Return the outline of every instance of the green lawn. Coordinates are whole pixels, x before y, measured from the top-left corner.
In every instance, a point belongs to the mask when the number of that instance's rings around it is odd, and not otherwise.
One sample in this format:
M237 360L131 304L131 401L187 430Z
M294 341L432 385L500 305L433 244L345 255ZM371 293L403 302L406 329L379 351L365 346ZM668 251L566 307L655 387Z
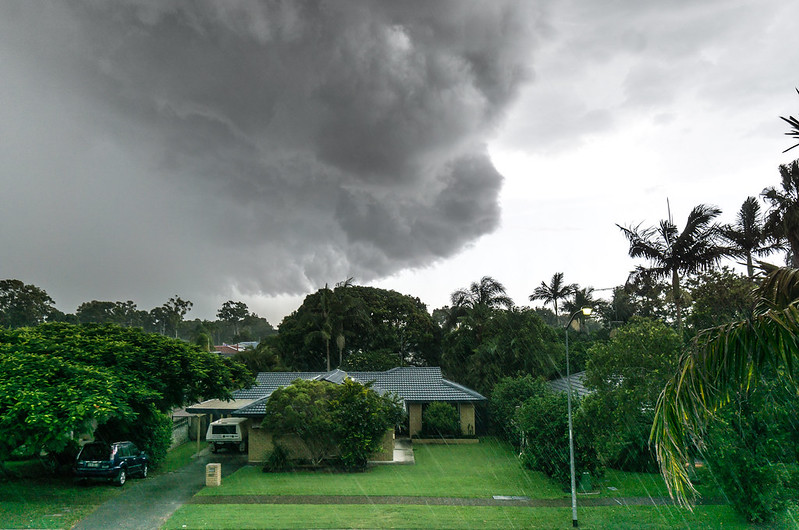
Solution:
M523 470L509 445L487 438L478 444L445 446L445 445L414 445L415 465L393 465L375 466L362 473L312 472L263 473L259 467L246 467L224 480L222 487L206 488L199 495L375 495L453 497L490 497L494 495L522 495L540 498L558 498L564 495L563 491L542 474Z
M245 495L349 495L489 498L495 495L522 495L540 499L569 498L568 494L541 474L523 469L509 445L485 437L480 444L447 446L418 444L414 446L416 465L377 466L358 474L318 472L262 473L259 467L246 467L224 479L222 487L204 488L198 496ZM181 507L169 520L164 528L172 529L195 528L467 528L571 528L571 511L569 507L556 508L395 505L194 504ZM697 506L693 512L672 506L648 507L580 507L578 513L581 528L750 528L729 506ZM603 478L595 481L599 494L589 497L646 496L667 496L665 486L658 475L611 471Z
M120 493L121 489L102 484L81 486L75 484L71 477L52 477L36 460L30 461L8 463L8 468L24 478L9 480L0 480L0 528L68 528L93 511L102 503Z
M154 473L161 474L175 471L191 463L197 447L196 442L189 441L169 451L164 460L158 466ZM205 444L200 447L204 448Z
M0 480L0 528L68 528L93 511L102 503L125 490L103 483L92 483L84 485L76 485L71 477L53 477L41 466L38 460L7 463L7 467L22 478L7 480ZM167 472L180 468L189 462L197 444L186 443L170 451L157 469L157 473Z
M462 529L492 529L525 528L567 529L572 527L570 508L485 507L396 505L189 505L179 508L162 529L260 529L283 528L398 528ZM749 528L728 506L717 507L696 507L695 513L664 507L610 507L581 509L578 513L581 528L606 529L632 528L652 529L688 528L692 529Z

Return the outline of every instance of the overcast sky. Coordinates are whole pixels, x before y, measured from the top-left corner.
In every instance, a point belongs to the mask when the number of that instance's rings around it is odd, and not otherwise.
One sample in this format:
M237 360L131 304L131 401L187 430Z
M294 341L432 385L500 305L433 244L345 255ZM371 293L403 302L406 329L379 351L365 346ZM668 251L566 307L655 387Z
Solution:
M430 310L447 304L450 293L488 274L498 279L520 306L539 283L562 271L566 281L600 289L622 284L635 264L616 224L652 226L671 213L680 228L693 205L717 204L729 223L744 200L779 182L777 166L796 157L779 116L799 115L799 64L799 3L785 0L651 1L335 1L323 2L69 1L5 0L0 5L0 274L45 288L65 313L87 300L131 300L148 310L176 294L196 304L186 318L213 318L224 300L242 300L275 325L313 290L348 278L420 297Z

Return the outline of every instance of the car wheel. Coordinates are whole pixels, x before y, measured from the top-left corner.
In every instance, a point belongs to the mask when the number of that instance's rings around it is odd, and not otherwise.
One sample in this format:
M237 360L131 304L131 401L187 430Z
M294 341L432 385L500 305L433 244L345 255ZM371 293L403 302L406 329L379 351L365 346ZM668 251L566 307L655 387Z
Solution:
M246 452L247 448L246 441L241 441L238 446L238 449L240 453L242 453Z
M121 469L115 481L116 485L122 487L125 483L127 478L125 469Z
M148 464L146 463L144 464L143 465L141 471L141 476L142 478L146 478L148 474Z

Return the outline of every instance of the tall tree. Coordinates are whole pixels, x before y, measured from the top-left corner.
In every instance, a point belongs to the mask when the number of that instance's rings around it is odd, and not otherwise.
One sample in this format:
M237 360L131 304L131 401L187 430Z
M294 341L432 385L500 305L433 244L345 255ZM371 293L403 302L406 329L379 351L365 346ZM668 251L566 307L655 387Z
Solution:
M234 327L234 336L239 336L239 325L248 315L248 309L246 304L240 301L236 302L231 300L224 303L217 313L217 317Z
M174 330L174 337L177 338L178 332L178 328L184 317L191 309L193 307L193 303L182 299L177 295L176 295L168 300L168 302L161 306L162 310L161 316L165 319L166 323Z
M393 357L397 367L401 362L416 365L438 365L439 348L439 330L428 313L426 307L419 299L390 290L354 285L347 287L339 285L334 289L320 290L307 296L300 307L281 321L276 347L286 365L299 370L324 370L328 348L341 345L341 359L347 364L347 355L355 352L374 353ZM330 327L326 327L322 310L329 301L329 319ZM344 341L336 340L343 335ZM326 332L330 338L325 340Z
M770 208L767 214L764 229L772 237L789 242L791 253L791 266L795 268L799 267L799 159L789 164L778 166L781 178L781 188L769 187L763 190L762 195L770 204Z
M113 323L128 327L136 326L142 324L135 303L131 301L123 302L116 302L92 300L92 301L82 303L77 309L75 314L80 323Z
M768 234L764 229L764 220L760 210L760 206L755 197L750 196L743 203L737 215L736 223L729 225L722 225L721 234L728 242L731 255L746 259L747 272L750 279L754 277L754 268L753 257L766 255L781 247L778 242L769 242Z
M324 289L319 291L318 305L314 309L316 330L305 337L306 343L318 337L322 340L325 346L326 366L327 371L331 371L330 350L330 342L333 336L333 321L331 313L331 302L334 295L326 283Z
M114 316L114 303L109 301L101 301L93 300L89 302L83 302L77 309L75 313L80 323L84 324L89 323L113 323L115 319Z
M629 227L618 226L630 243L629 255L634 258L642 257L650 261L651 267L638 266L632 274L651 277L655 279L671 277L671 293L676 312L676 322L679 333L682 329L682 296L680 280L681 275L691 274L712 268L727 251L718 244L719 227L712 221L722 212L718 208L702 204L695 207L690 212L684 229L680 231L674 223L669 213L669 219L660 221L659 226L642 229L640 225Z
M756 386L763 373L783 373L795 383L799 358L799 270L788 268L772 269L757 290L757 304L752 318L702 331L695 337L693 348L682 356L678 369L665 386L657 405L651 437L654 443L661 470L671 494L682 503L687 503L694 489L688 474L693 445L701 442L708 425L719 409L727 405L734 394Z
M43 290L33 285L25 284L21 280L12 279L0 280L0 326L11 328L36 325L44 322L55 309L53 299Z
M577 288L577 284L566 284L564 281L564 274L561 272L556 272L548 285L542 281L540 286L535 288L534 292L529 297L529 301L543 300L544 304L553 304L555 315L559 318L558 300L565 300L573 294Z

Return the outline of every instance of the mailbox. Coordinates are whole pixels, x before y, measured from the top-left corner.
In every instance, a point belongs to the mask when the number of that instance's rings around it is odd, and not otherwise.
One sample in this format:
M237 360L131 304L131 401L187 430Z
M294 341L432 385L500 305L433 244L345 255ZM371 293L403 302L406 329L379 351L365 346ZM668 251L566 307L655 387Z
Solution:
M210 463L206 465L206 486L221 486L221 463Z

